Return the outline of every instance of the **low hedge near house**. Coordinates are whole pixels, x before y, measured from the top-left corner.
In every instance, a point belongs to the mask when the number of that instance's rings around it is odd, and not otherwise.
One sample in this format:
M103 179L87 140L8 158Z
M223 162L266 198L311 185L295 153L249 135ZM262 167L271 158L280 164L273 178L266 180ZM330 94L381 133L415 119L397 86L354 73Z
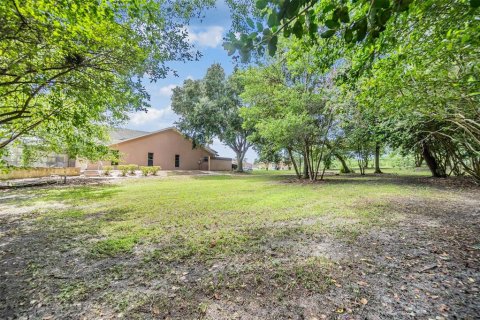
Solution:
M143 166L139 168L142 172L143 177L144 176L149 176L147 175L151 174L154 176L156 176L159 170L161 170L161 167L159 166Z
M155 176L156 176L159 170L161 170L161 167L159 166L151 166L150 169L150 173Z
M138 165L137 165L132 164L128 165L130 175L135 175L136 173L137 168L138 170Z
M143 166L141 167L140 168L140 169L142 173L143 176L148 176L148 175L150 172L150 168L148 167Z
M127 165L119 165L117 169L121 171L121 176L125 177L125 175L126 177L129 171L129 166Z

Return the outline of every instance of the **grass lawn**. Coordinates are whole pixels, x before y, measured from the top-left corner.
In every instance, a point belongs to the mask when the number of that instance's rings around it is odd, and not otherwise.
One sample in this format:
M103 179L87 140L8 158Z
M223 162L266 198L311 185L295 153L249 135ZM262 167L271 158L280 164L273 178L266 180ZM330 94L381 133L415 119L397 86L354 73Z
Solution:
M326 181L313 184L298 182L284 172L255 171L251 174L182 176L121 180L117 183L79 186L73 185L2 192L0 206L1 218L0 241L0 318L21 317L56 319L72 318L183 319L301 319L427 318L459 316L472 319L480 317L479 292L480 201L478 188L440 182L421 175L359 175L328 176Z

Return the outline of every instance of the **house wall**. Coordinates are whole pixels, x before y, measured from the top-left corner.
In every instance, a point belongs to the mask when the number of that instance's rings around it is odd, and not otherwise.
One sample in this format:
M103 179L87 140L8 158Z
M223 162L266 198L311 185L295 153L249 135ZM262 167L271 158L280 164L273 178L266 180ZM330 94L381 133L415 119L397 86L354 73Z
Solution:
M213 171L231 171L232 169L232 159L230 158L212 158L214 157L210 158L210 170Z
M208 161L204 161L205 157L213 156L214 155L202 148L192 149L192 142L184 137L175 130L167 130L158 133L130 140L114 145L109 146L113 149L120 150L121 158L120 164L136 164L142 166L148 166L148 152L154 153L153 162L153 166L159 166L164 170L208 170ZM180 155L180 166L175 168L175 155Z

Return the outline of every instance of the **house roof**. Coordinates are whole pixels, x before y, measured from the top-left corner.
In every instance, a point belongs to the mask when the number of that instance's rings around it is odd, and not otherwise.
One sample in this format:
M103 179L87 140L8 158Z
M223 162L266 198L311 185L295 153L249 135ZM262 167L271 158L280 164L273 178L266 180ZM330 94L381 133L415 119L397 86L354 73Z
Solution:
M145 131L133 130L122 128L114 128L109 131L109 132L110 137L109 144L117 144L124 141L143 136L149 134L149 132Z
M133 130L122 128L113 128L110 132L110 138L109 145L113 145L133 140L162 132L170 130L174 131L186 138L185 135L180 132L177 128L173 127L169 127L152 132L141 131L137 130ZM211 153L217 155L216 151L206 146L198 146Z

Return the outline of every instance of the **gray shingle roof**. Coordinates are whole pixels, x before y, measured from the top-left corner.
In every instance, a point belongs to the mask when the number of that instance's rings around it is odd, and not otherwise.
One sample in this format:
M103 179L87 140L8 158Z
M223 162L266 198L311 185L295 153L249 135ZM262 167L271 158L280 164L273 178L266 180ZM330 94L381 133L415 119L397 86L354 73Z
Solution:
M109 143L111 144L115 144L123 141L135 138L145 135L149 134L151 132L137 130L133 130L122 128L114 128L109 131L110 136L110 140Z

